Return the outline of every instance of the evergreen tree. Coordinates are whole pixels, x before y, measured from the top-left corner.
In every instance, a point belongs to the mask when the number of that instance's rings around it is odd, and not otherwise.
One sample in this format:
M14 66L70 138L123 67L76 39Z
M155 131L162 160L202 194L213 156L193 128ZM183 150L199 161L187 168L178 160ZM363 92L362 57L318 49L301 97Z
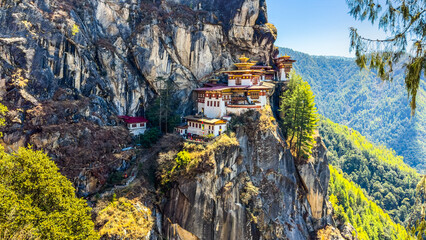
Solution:
M355 50L358 65L362 68L370 67L378 70L378 75L384 80L392 79L390 75L395 64L404 60L408 57L408 62L405 67L406 71L405 83L409 96L411 96L411 108L413 114L416 107L416 97L420 82L420 78L423 73L426 77L426 52L425 48L426 40L426 17L425 12L426 0L389 0L385 2L377 0L347 0L350 10L350 14L356 19L362 21L367 19L372 23L378 23L380 29L391 35L389 38L381 40L374 40L365 38L359 35L356 28L351 28L350 32L351 42L351 50ZM413 42L411 46L407 46L409 42ZM407 56L407 50L412 50Z
M298 75L292 73L288 86L288 90L283 93L281 100L280 110L283 116L282 126L290 148L295 154L298 159L302 158L307 158L311 151L312 146L315 142L313 136L318 118L314 101L314 97L309 84Z
M174 110L179 103L176 97L176 87L171 79L157 78L159 85L158 95L153 104L147 109L146 114L147 118L153 126L158 126L161 132L169 132L173 131L174 127L180 123L180 117L175 114Z

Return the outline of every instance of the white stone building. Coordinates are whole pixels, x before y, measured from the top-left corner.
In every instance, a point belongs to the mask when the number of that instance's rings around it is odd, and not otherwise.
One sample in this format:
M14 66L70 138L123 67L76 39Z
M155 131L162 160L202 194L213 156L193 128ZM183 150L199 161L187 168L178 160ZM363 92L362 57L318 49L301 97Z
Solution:
M132 135L136 135L143 134L146 130L146 126L148 122L148 120L142 117L138 117L122 116L117 116L121 119L126 123L127 127Z
M187 120L188 132L188 137L191 137L191 135L206 136L210 135L217 136L221 135L227 129L227 125L228 121L223 119L215 119L196 116L191 115L184 118Z
M275 86L272 82L278 80L287 80L294 61L289 56L285 56L275 59L278 71L269 66L255 66L256 62L248 62L249 58L242 56L239 63L234 64L238 69L222 72L228 75L228 84L219 84L215 81L201 88L195 89L197 100L197 115L204 117L188 116L186 118L188 123L186 131L187 135L192 135L205 136L211 134L217 136L226 130L228 119L224 120L226 115L233 114L239 115L251 109L260 109L269 103L269 98L273 92ZM178 131L183 133L183 130Z

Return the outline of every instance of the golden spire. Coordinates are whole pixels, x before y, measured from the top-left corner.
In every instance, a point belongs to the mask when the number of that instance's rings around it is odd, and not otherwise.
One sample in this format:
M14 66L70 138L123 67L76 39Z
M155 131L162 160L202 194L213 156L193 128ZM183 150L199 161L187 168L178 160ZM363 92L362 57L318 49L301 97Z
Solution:
M242 57L241 57L238 59L242 62L240 63L245 63L250 59L244 56L246 55L244 54L243 53Z

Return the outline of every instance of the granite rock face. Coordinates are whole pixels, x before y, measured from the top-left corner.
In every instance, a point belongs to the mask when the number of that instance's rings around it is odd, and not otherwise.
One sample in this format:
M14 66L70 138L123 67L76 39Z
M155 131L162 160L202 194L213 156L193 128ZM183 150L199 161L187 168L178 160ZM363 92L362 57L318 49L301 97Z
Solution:
M96 193L105 183L111 170L124 167L135 157L134 153L120 151L130 143L129 133L116 116L121 115L142 115L156 96L161 85L158 78L170 78L175 85L180 103L175 113L186 114L193 110L192 91L216 72L229 68L242 53L254 60L270 64L273 56L277 54L274 47L275 35L268 26L265 0L79 0L0 0L0 98L9 110L2 144L10 151L32 144L34 148L45 150L83 195ZM236 131L240 147L234 147L215 153L215 169L196 176L192 181L183 180L170 190L169 196L163 205L154 211L157 221L156 232L151 235L152 239L163 237L173 238L176 231L190 239L308 239L327 224L332 224L327 199L329 173L324 148L320 141L314 150L314 161L296 164L276 128L258 131L259 113L252 113Z
M165 236L170 239L174 239L176 232L175 225L195 235L200 239L307 239L314 238L318 230L333 224L331 217L332 211L327 210L329 171L324 146L320 138L314 149L313 162L296 164L290 152L278 134L278 129L259 129L260 113L255 112L247 114L242 126L237 129L237 137L240 147L231 147L216 153L214 157L216 167L211 171L199 175L193 180L181 180L172 190L163 211L163 224ZM257 189L248 199L245 190L251 184Z
M266 25L266 12L264 0L210 1L203 0L145 1L141 0L113 1L47 1L43 0L27 1L1 0L0 19L3 27L0 33L0 71L7 84L10 80L10 75L18 69L24 69L23 75L30 80L27 89L30 94L40 100L50 100L59 89L68 89L79 95L88 97L92 95L100 96L112 109L111 113L132 115L142 113L158 89L157 77L172 78L179 89L182 102L179 111L183 111L192 105L188 103L191 90L215 71L229 67L240 55L245 54L257 61L270 62L273 51L274 36ZM107 121L103 124L112 123Z
M31 143L35 148L44 148L60 164L61 169L70 179L89 178L94 175L104 175L110 166L116 167L123 159L115 154L129 142L129 132L120 126L117 115L142 115L155 97L160 86L158 78L167 78L172 80L178 90L176 94L181 104L175 109L178 114L190 113L194 107L191 92L216 71L229 68L242 53L255 60L269 63L276 52L273 45L275 37L267 25L265 0L110 0L106 1L90 0L34 0L0 0L0 100L9 107L8 124L3 130L5 134L4 144L10 151ZM81 171L69 170L70 159L75 157L72 152L60 149L72 147L82 153L75 161ZM108 143L103 138L108 134L117 139ZM95 161L106 167L93 166ZM81 138L88 139L84 145ZM98 185L102 185L103 180L99 180ZM85 192L93 193L90 189Z

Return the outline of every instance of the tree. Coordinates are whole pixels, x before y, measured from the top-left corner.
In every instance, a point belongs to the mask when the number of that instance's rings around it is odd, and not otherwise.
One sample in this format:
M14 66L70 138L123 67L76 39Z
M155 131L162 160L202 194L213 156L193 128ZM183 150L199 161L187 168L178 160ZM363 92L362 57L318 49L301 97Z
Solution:
M350 28L351 47L351 51L355 50L356 57L356 61L359 67L365 68L369 67L378 71L378 76L384 80L392 80L391 74L395 65L400 62L407 61L404 66L406 72L405 83L408 94L411 99L410 103L413 115L416 107L416 97L420 82L420 78L422 74L426 76L426 52L425 48L426 34L426 25L425 8L426 0L387 0L386 2L377 0L347 0L351 15L356 19L362 21L367 19L372 23L378 23L379 28L390 34L389 38L381 40L376 40L365 38L359 35L356 28ZM413 43L410 46L409 41Z
M160 130L156 127L152 127L154 128L149 128L149 129L145 131L145 133L138 136L139 143L143 146L146 147L150 147L157 142L161 135L161 134Z
M408 226L412 234L416 236L418 240L419 239L425 239L426 235L426 179L426 175L423 175L421 179L418 183L416 189L416 201L413 207L413 210L410 215L409 220Z
M318 116L314 101L314 96L309 84L298 75L292 73L288 86L288 90L283 93L281 100L280 110L283 116L282 126L290 148L294 151L297 158L303 157L306 158L311 152L311 148L315 142L313 138L314 130L316 129L316 125L318 121Z
M174 83L170 79L156 78L160 85L158 95L153 104L147 109L146 116L153 126L158 126L161 132L169 132L173 130L180 122L180 117L174 113L174 110L179 103L176 97L176 87Z
M79 199L75 197L75 190L72 185L64 176L59 173L56 165L50 160L48 156L40 151L34 151L30 149L21 148L17 153L7 154L0 148L0 238L5 239L100 239L94 229L94 224L91 219L91 210L83 199Z

